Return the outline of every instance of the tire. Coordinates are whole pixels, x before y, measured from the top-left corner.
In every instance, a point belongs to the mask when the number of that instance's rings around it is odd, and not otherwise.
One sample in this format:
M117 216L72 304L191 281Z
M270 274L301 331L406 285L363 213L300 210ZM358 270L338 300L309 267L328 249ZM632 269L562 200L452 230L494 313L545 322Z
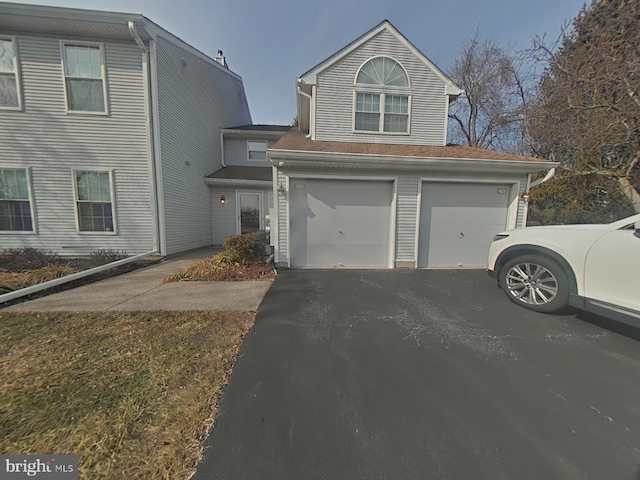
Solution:
M512 302L520 306L537 312L548 313L560 313L567 310L569 303L569 295L570 291L568 278L566 272L554 261L547 257L539 255L523 255L510 260L501 268L499 276L500 286Z

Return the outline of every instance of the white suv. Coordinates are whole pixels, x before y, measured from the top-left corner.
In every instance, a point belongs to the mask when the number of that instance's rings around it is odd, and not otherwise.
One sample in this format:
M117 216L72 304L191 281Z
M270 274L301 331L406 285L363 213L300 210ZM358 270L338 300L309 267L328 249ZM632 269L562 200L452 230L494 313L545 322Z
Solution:
M530 227L506 231L495 236L490 248L488 262L488 273L498 281L510 300L519 305L532 310L547 313L561 312L570 306L589 311L640 327L640 214L610 224L598 225L573 225Z

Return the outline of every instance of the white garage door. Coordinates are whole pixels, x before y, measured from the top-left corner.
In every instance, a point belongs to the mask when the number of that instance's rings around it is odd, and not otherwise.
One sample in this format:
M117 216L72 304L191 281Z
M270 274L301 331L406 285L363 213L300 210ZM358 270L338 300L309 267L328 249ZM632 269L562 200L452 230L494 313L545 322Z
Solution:
M291 178L290 183L290 215L291 267L387 267L389 263L391 208L393 193L393 183L389 181L302 179Z
M418 266L423 267L486 267L487 256L489 247L495 234L506 229L510 191L510 185L460 183L423 182L422 191L419 234Z

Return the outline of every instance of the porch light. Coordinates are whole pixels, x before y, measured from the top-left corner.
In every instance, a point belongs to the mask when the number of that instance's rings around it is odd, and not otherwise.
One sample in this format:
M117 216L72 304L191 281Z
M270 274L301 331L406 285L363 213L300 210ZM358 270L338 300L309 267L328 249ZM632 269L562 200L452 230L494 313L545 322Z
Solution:
M277 190L279 197L284 197L286 192L286 188L284 184L282 183L280 183L277 189Z
M530 199L530 195L529 192L524 192L520 194L520 198L523 200L528 200Z
M220 199L220 203L222 204L226 204L226 200L224 195L222 195Z

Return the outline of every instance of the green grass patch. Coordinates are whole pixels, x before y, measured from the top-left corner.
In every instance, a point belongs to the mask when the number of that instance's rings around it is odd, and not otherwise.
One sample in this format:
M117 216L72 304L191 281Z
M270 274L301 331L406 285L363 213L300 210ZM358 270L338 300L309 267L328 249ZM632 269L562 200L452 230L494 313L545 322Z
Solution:
M79 454L80 479L186 479L192 473L202 452L204 439L213 422L218 402L226 384L243 338L253 323L254 313L237 311L190 312L35 313L0 313L0 432L0 453Z

